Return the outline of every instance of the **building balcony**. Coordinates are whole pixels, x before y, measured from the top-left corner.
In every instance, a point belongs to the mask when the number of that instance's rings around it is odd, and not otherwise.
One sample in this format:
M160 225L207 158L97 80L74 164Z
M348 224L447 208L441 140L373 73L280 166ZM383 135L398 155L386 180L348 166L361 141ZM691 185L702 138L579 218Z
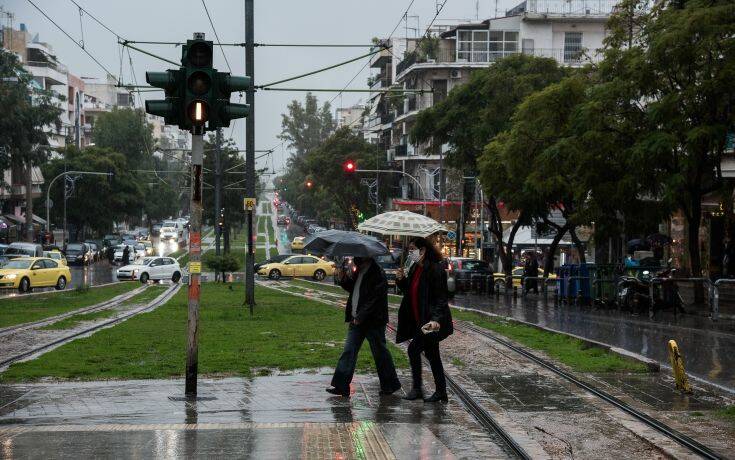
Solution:
M606 18L610 16L619 2L619 0L527 0L516 7L506 12L508 16L520 14L524 14L528 17L551 18L555 17L572 18Z
M392 57L391 51L388 49L383 49L374 55L370 59L370 67L376 68L381 67L385 65L391 61ZM375 50L375 48L372 49Z
M25 64L26 70L35 77L45 79L45 89L50 89L51 86L62 85L67 85L67 71L66 67L60 64L48 61L27 61Z
M536 48L538 49L527 50L529 49L523 50L523 54L528 54L538 57L553 58L561 65L563 65L575 67L584 65L588 63L595 63L601 61L603 57L602 54L594 51L584 50L571 50L560 48L544 48L546 49Z

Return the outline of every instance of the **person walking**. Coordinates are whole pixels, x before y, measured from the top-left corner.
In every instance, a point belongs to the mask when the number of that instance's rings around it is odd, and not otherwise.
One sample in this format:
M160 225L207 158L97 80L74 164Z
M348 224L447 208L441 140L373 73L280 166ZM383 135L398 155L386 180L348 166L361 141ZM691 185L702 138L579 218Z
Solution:
M129 245L125 245L122 254L122 265L125 266L129 264L130 262L130 247Z
M452 317L447 300L447 275L441 265L442 257L438 250L424 238L414 238L409 245L409 257L413 263L407 276L402 268L397 271L397 285L404 295L399 309L396 342L400 343L409 340L408 352L412 375L412 390L403 398L409 400L423 398L422 370L421 353L423 352L429 361L435 384L435 393L423 401L427 402L448 401L444 372L439 350L439 342L453 333Z
M525 256L524 267L524 278L530 277L531 278L535 278L539 276L539 265L535 253L527 252ZM534 279L524 279L524 294L532 290L536 294L538 294L538 280Z
M354 373L359 351L363 342L367 339L374 359L381 387L380 395L389 395L401 388L392 358L386 344L385 329L388 321L387 280L382 268L370 257L354 257L353 262L358 270L351 275L338 268L335 274L341 287L349 293L345 311L345 320L349 325L343 351L337 364L331 383L332 387L325 390L329 393L346 397L350 397L350 385Z

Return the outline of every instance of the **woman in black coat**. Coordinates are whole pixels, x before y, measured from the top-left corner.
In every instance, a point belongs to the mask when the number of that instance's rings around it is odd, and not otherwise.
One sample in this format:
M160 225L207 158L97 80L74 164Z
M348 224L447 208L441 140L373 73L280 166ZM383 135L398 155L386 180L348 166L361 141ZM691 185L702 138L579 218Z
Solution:
M410 400L423 398L421 353L423 352L429 361L435 382L436 391L431 397L423 399L426 402L447 401L446 381L439 351L439 342L453 333L452 317L447 300L447 275L441 264L442 256L432 243L423 238L416 238L409 244L409 256L414 262L407 277L401 268L397 274L397 285L404 294L399 311L396 338L397 344L410 339L408 351L412 374L413 388L404 398Z

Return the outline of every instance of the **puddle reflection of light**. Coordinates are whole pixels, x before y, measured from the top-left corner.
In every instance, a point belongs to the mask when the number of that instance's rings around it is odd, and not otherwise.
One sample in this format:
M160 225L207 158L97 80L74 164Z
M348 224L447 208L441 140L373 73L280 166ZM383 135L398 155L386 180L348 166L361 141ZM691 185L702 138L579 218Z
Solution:
M173 458L177 457L178 451L177 447L179 442L180 435L178 430L156 430L154 436L155 440L154 457L163 458Z

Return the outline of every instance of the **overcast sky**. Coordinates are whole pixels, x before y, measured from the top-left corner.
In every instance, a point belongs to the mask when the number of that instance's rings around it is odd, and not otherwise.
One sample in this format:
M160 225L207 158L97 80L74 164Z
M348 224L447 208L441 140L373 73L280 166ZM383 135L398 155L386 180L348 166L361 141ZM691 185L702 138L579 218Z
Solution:
M369 44L373 37L387 37L401 18L411 0L255 0L255 41L263 43L312 43ZM200 0L75 0L119 35L130 40L165 41L184 41L197 31L206 32L206 38L216 41ZM366 53L368 48L256 48L255 65L256 84L264 84L333 64ZM114 74L120 74L119 48L116 37L85 15L80 22L79 11L70 0L32 0L74 38L80 39L83 32L86 49ZM87 77L104 77L103 71L26 0L0 0L0 5L15 15L14 26L24 22L31 33L52 45L59 59L74 74ZM281 128L281 116L290 100L304 98L304 93L261 91L256 94L256 149L277 148L272 161L277 170L288 154L277 138ZM244 41L244 0L205 0L222 43ZM343 88L365 63L366 59L342 67L282 85L305 88ZM479 19L493 17L496 6L496 0L449 0L436 22L440 23L455 19L474 19L479 5ZM408 27L424 29L435 14L436 0L415 0L409 13ZM169 64L132 51L133 67L139 83L144 84L145 70L165 70ZM244 75L244 48L224 47L234 75ZM172 46L144 45L147 49L178 62L181 50ZM333 108L363 102L367 94L352 93L336 97ZM224 135L231 135L244 149L244 120L239 120ZM365 88L370 69L366 67L349 87ZM125 54L122 71L124 82L132 82L131 67ZM497 0L500 15L521 0ZM228 71L221 52L216 49L215 66L221 71ZM335 93L316 93L320 101L333 99ZM401 23L394 37L406 36L405 21ZM161 97L162 93L151 93L148 98ZM258 166L266 166L267 159L262 159ZM415 31L408 29L408 36L414 36Z

